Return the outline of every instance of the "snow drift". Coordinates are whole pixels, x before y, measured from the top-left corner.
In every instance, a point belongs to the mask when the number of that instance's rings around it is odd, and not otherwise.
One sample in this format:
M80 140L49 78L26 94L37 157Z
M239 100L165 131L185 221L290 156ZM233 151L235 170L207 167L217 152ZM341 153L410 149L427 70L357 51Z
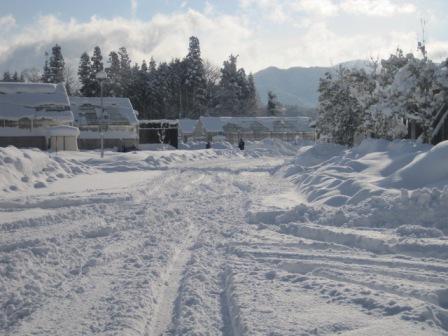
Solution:
M305 202L296 208L276 217L278 221L312 221L326 225L368 227L373 228L398 228L402 226L415 229L410 231L403 229L401 233L418 234L429 228L442 231L446 234L448 230L446 219L448 212L448 142L444 142L434 147L411 141L390 141L369 139L351 149L332 144L319 144L303 148L297 157L278 173L287 177L296 184L299 192L305 196Z
M73 160L68 160L61 157L56 153L49 153L34 149L18 149L12 146L4 148L0 148L0 189L4 192L8 192L20 190L25 190L30 187L39 188L44 188L47 184L62 178L71 177L80 174L88 173L91 169L80 162Z

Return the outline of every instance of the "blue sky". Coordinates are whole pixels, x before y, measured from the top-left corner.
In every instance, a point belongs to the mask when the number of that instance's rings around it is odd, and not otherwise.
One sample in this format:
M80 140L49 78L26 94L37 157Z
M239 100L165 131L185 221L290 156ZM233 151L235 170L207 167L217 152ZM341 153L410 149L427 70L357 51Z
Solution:
M448 0L225 0L221 1L189 0L80 0L74 1L52 0L0 0L0 70L19 70L32 67L42 67L44 52L56 43L61 44L66 61L75 68L82 51L91 51L95 45L100 45L104 54L123 46L127 47L134 61L140 62L153 56L158 62L185 55L189 36L196 35L200 38L204 58L218 65L232 53L238 54L240 64L253 72L271 65L280 67L330 65L349 60L385 57L399 47L408 52L416 52L417 40L421 39L420 19L425 17L429 53L435 61L439 61L448 57Z

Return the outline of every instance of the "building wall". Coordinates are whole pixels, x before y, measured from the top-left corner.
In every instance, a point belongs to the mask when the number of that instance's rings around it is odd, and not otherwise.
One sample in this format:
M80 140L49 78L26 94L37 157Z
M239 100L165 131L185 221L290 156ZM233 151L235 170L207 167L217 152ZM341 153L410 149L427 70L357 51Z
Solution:
M227 132L229 133L224 133L224 136L227 141L233 144L237 144L241 138L246 141L260 141L264 139L278 139L284 141L309 140L314 140L314 132L299 132L295 133L281 132L261 132L257 133L253 132L239 133L231 133ZM210 134L206 137L210 141L212 136L216 136L218 134Z
M123 149L123 146L127 148L131 148L135 147L136 148L138 144L138 139L104 139L104 148L116 148L119 150ZM100 138L88 139L84 139L78 138L78 145L79 149L88 150L92 150L101 148L101 143Z
M178 149L178 128L167 128L162 130L153 128L139 128L139 144L157 144L161 143L168 144Z
M78 150L77 141L77 137L75 136L52 136L50 139L50 149L53 151L76 151Z
M37 148L43 150L48 150L48 145L45 136L0 136L0 147L14 146L18 148Z

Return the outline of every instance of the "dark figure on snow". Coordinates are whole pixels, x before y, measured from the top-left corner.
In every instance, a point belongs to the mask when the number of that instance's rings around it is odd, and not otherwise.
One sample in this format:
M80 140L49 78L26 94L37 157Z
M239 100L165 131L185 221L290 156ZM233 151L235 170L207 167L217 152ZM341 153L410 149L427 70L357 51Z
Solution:
M245 144L242 138L241 138L239 142L238 146L240 150L244 150Z
M211 148L211 144L209 140L206 144L206 149L210 149Z

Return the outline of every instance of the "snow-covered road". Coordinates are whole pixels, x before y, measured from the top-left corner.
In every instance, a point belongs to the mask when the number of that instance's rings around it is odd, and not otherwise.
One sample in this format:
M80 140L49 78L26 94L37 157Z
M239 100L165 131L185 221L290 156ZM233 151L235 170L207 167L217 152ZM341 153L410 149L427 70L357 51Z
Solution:
M448 265L445 259L402 250L400 254L380 248L383 237L378 233L357 229L328 228L314 223L280 222L274 218L306 201L291 181L275 173L287 158L229 156L215 159L201 159L156 170L109 172L99 171L59 180L45 188L7 194L0 203L0 331L8 335L332 335L448 335Z

